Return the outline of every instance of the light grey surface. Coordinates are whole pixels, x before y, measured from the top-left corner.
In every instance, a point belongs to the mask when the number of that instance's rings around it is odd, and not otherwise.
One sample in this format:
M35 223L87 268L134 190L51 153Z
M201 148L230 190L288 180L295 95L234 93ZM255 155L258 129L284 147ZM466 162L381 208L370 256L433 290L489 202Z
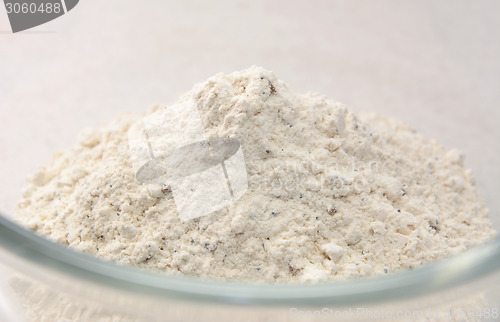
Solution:
M402 119L430 137L466 153L468 166L474 170L481 190L499 225L500 197L500 135L497 128L500 122L500 21L497 17L500 7L499 1L315 1L295 3L287 1L163 1L86 0L61 18L21 34L10 34L5 10L0 7L0 117L2 121L0 141L0 162L1 180L0 209L11 213L22 188L24 177L40 165L48 162L53 150L72 146L81 127L97 125L111 119L122 109L141 111L156 103L169 103L196 83L217 72L232 72L255 64L273 70L297 92L316 91L343 102L356 111L372 111Z

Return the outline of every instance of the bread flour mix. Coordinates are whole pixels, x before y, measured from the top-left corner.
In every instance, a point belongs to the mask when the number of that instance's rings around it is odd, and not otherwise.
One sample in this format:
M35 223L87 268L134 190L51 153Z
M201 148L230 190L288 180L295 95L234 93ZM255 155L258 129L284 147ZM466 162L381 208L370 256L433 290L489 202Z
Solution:
M259 282L311 282L386 273L402 269L410 269L460 252L492 238L495 233L488 218L488 211L477 192L471 172L463 167L463 155L419 134L399 121L375 115L354 114L342 105L317 94L300 95L293 92L271 72L255 67L227 75L219 74L198 85L179 99L176 106L196 105L205 136L235 138L240 142L245 161L247 184L246 192L231 204L207 215L184 221L180 218L171 186L138 182L128 139L129 130L143 118L159 112L159 106L140 116L124 114L103 127L83 132L75 148L55 154L51 163L31 177L17 209L17 220L29 229L76 250L109 260L164 272L223 279Z

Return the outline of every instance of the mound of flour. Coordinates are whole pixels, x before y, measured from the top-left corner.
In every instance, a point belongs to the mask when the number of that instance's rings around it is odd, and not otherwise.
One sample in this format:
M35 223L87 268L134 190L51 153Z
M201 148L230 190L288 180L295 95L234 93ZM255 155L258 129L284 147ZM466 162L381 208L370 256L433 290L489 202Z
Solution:
M18 207L16 217L20 223L40 234L74 249L109 260L164 272L214 278L260 282L311 282L386 273L402 269L410 269L461 252L494 236L487 210L476 190L471 172L463 167L463 155L422 136L398 121L374 115L355 115L342 105L317 94L300 95L293 92L271 72L255 67L227 75L219 74L198 85L179 99L178 104L196 103L207 136L236 138L241 142L248 175L248 191L232 205L209 215L183 222L178 216L171 190L166 186L138 182L132 169L126 131L143 116L125 114L103 127L85 131L73 149L56 153L51 163L31 177ZM158 106L145 114L157 112Z

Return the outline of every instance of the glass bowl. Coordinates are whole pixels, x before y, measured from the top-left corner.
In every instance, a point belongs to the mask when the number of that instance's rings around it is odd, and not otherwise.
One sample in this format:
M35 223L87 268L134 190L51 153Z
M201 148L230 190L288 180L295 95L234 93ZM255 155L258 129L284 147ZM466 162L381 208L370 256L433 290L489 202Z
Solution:
M48 241L10 222L4 218L0 218L0 233L2 282L2 321L137 321L253 321L289 321L306 319L311 320L357 320L382 319L439 320L454 319L461 320L498 319L498 287L500 279L500 240L496 240L473 249L461 255L412 271L348 281L321 283L310 285L259 285L201 280L196 278L167 276L116 265L74 252L62 246Z

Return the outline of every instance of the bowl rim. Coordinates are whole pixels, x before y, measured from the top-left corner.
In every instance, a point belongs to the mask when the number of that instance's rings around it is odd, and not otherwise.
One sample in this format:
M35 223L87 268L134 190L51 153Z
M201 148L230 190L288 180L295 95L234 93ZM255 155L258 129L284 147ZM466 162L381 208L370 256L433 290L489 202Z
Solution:
M382 301L415 297L419 295L433 293L468 283L491 274L500 272L500 237L496 236L493 240L470 249L463 253L410 271L397 272L382 276L375 276L343 281L331 281L312 284L261 284L226 281L219 281L179 275L168 275L112 263L70 249L36 234L18 225L0 213L0 247L16 258L86 282L91 282L123 291L169 297L181 298L196 301L249 305L286 305L290 306L323 305L343 305L365 303L373 303Z

